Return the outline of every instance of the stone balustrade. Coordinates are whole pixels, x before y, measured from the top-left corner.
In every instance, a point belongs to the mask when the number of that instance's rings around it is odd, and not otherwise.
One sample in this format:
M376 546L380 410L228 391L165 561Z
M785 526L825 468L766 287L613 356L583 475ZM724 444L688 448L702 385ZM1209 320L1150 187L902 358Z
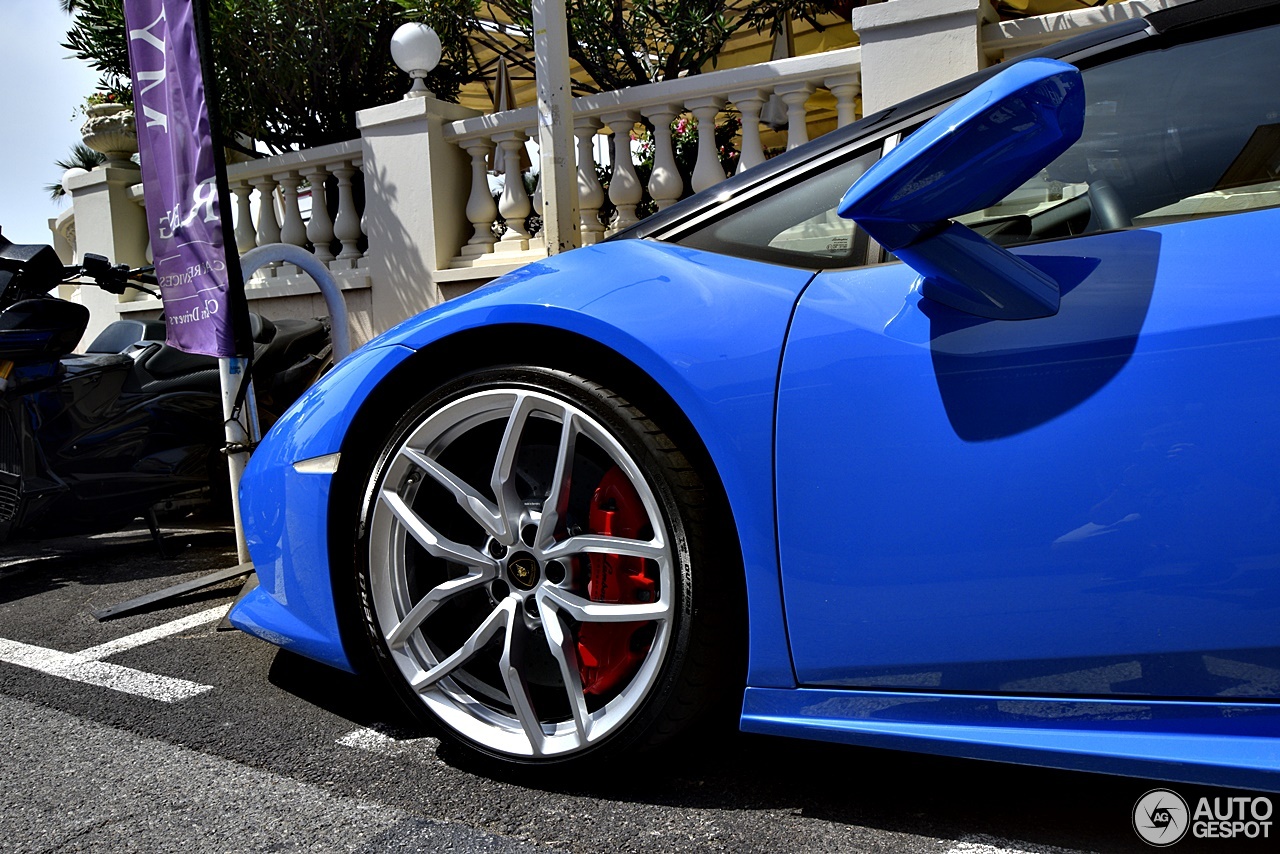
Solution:
M234 224L232 238L240 254L264 244L284 243L305 248L326 264L346 294L353 338L362 342L373 335L368 293L373 283L368 269L367 240L362 223L363 144L360 138L326 146L231 164L227 168ZM79 257L83 251L96 251L135 265L153 261L146 221L144 193L134 166L110 182L122 186L121 197L130 207L116 207L108 229L94 228L90 240L77 245L77 232L91 208L76 204L55 231L55 239L67 257ZM252 302L271 301L273 317L312 317L329 313L312 278L292 264L276 264L259 270L246 283L246 294ZM92 310L86 341L118 315L158 316L161 302L140 291L130 290L118 297L83 288L76 296ZM103 244L108 235L119 233L110 243L117 245L141 234L144 251L112 251ZM101 310L108 305L114 310L109 314ZM87 183L96 176L92 173L83 180ZM131 207L137 214L124 214Z
M661 209L690 193L706 189L727 178L723 154L713 131L726 115L736 115L742 128L735 138L737 171L748 170L766 160L765 133L789 149L808 141L812 129L829 130L856 120L861 89L859 47L810 55L575 98L572 105L576 140L581 244L589 245L638 221L638 210L647 197L653 209ZM530 213L541 212L541 198L529 196L520 162L527 142L537 136L537 116L532 106L519 109L453 121L444 126L445 138L466 152L470 165L470 189L464 212L472 233L448 266L454 269L500 264L545 254L545 247L529 229ZM687 182L676 164L673 126L696 136L697 156ZM644 137L649 161L647 182L643 186L637 169L636 129ZM615 213L607 224L599 217L607 199ZM501 193L495 201L490 174L501 176ZM761 124L766 104L773 108L772 124ZM602 167L608 176L607 189L598 177ZM597 144L602 135L612 143Z
M336 275L361 271L367 248L361 218L363 147L358 139L227 166L228 184L234 198L234 241L241 255L254 247L274 243L283 243L307 248ZM298 274L292 265L264 268L246 286L259 287L271 285L274 279ZM300 198L309 200L308 210L304 213Z
M260 245L283 243L307 248L336 274L360 270L367 251L357 190L362 178L363 150L359 139L228 165L228 187L233 195L234 244L240 255ZM250 287L265 287L275 279L299 274L292 265L262 269L246 285ZM144 205L142 184L136 184L129 188L127 197L140 206ZM145 253L148 261L152 258L149 244ZM301 200L308 200L305 213Z

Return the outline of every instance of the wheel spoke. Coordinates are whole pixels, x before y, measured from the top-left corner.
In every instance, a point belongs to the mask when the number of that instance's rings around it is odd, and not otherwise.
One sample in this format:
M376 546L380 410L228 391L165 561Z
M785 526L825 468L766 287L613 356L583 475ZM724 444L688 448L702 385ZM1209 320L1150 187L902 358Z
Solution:
M489 501L470 485L434 460L405 445L400 453L451 493L459 505L492 537L502 539L505 534L505 521L500 514L496 505Z
M656 602L636 604L618 604L592 601L559 588L548 587L544 589L544 596L553 602L556 609L563 611L579 622L634 622L658 620L665 620L669 617L671 609L670 603L660 599Z
M532 701L525 677L526 661L531 634L521 619L513 619L508 623L503 653L500 663L501 674L517 718L528 740L535 756L544 754L546 738Z
M543 555L546 560L563 559L576 554L589 553L613 554L658 560L665 558L667 554L667 548L659 541L647 541L604 535L583 534L566 539L545 550Z
M559 667L565 686L566 696L571 708L576 732L580 744L586 744L589 738L591 721L582 684L575 641L561 620L554 600L549 600L545 592L537 598L539 611L550 650Z
M515 621L515 609L518 605L511 597L502 601L485 619L464 643L461 647L442 661L426 670L410 683L413 690L420 692L431 686L451 673L474 656L499 632L509 628Z
M445 601L452 597L480 586L494 577L494 572L482 569L464 576L449 580L435 587L414 605L399 623L387 635L386 639L388 646L394 649L402 647L423 622Z
M413 511L399 494L389 489L384 489L381 493L382 502L389 508L396 518L421 546L432 556L469 566L496 569L494 561L476 549L455 542L437 533Z
M491 476L491 488L496 498L499 511L510 533L510 546L519 534L519 515L522 505L516 489L515 464L524 427L529 415L535 409L534 402L528 395L519 394L507 419L503 437L497 451Z
M538 545L545 548L552 543L557 528L566 511L572 484L572 470L577 438L579 433L576 416L566 412L562 425L553 478L548 496L543 506L539 524Z

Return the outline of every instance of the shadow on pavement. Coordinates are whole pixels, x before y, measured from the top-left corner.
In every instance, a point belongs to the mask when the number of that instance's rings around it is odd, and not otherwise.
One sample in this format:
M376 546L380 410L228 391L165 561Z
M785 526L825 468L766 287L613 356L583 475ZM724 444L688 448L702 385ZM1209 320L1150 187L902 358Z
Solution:
M0 603L11 602L71 584L82 583L125 585L154 579L160 580L226 564L225 550L235 548L234 532L228 525L169 528L163 530L163 549L153 538L144 523L121 531L36 540L12 540L0 546ZM201 594L193 593L182 601L201 601ZM168 585L159 583L157 589Z

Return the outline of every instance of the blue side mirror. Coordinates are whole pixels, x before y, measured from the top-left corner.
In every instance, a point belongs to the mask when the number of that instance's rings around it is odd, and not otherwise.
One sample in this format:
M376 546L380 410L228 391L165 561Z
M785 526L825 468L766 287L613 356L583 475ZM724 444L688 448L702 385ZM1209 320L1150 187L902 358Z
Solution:
M922 275L922 295L957 309L991 319L1022 319L1052 315L1058 311L1059 289L1053 278L950 218L995 204L1033 176L1081 137L1084 119L1084 87L1079 71L1069 64L1047 59L1032 59L1014 64L969 92L894 148L854 183L840 202L839 215L855 220L870 236Z

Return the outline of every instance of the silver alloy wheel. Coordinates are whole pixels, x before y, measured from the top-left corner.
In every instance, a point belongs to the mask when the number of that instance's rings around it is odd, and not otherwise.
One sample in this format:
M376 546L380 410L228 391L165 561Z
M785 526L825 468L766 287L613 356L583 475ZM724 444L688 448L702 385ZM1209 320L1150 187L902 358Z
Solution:
M366 511L369 589L378 631L400 675L431 712L457 734L491 752L514 758L567 757L593 747L632 719L658 681L673 632L676 560L662 506L634 458L604 424L580 407L543 391L516 387L496 387L463 395L425 413L386 457ZM618 683L598 695L583 690L580 628L591 624L612 624L618 631L641 625L630 641L637 660ZM614 466L630 485L647 521L635 537L587 531L581 495ZM643 561L645 577L652 582L651 602L609 603L587 589L591 554Z

